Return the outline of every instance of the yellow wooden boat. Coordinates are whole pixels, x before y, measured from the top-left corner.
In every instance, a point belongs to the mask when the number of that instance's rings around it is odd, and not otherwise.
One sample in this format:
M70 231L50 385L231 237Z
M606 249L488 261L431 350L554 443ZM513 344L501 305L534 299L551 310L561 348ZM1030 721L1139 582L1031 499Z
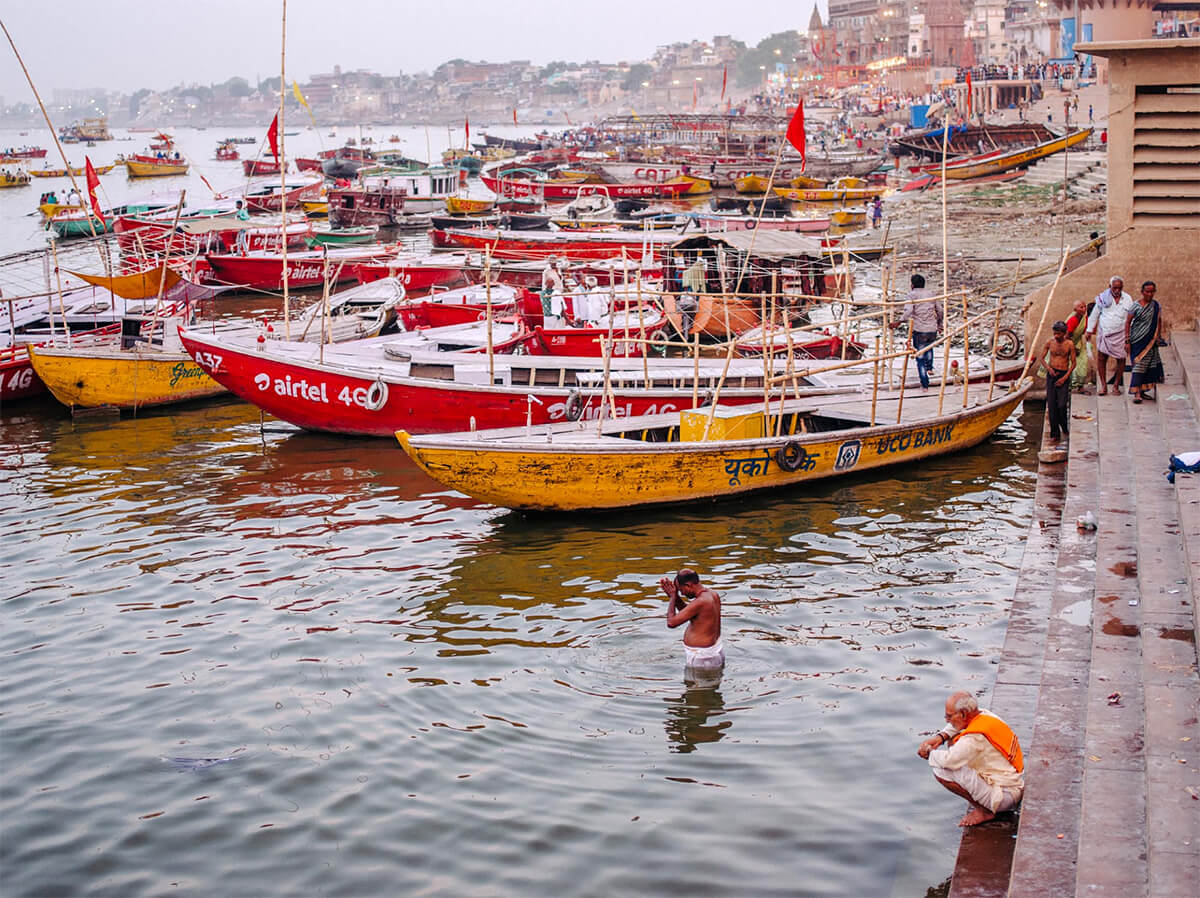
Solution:
M719 499L756 491L785 489L832 476L859 473L967 449L989 438L1023 399L1033 382L1027 378L1020 388L988 400L989 386L972 387L964 407L958 408L961 391L946 395L946 405L954 401L955 409L939 415L937 393L917 395L880 394L875 402L862 394L819 396L773 402L769 417L761 407L719 406L666 414L610 419L598 428L593 421L449 434L412 435L402 430L396 433L402 447L429 476L454 489L491 504L527 511L593 511Z
M749 174L743 177L735 179L734 186L736 193L741 194L762 194L766 192L768 187L769 179L757 174Z
M882 196L887 190L886 186L868 187L857 187L797 188L774 188L774 193L787 200L798 202L864 202L872 199L876 196Z
M301 205L306 216L315 218L322 217L327 217L329 212L329 203L327 199L319 200L302 200Z
M14 172L10 172L6 171L0 172L0 188L13 188L29 186L31 179L28 173L19 170Z
M495 203L495 199L485 199L453 195L445 198L445 205L448 213L458 215L480 215L491 211Z
M156 177L182 175L188 172L190 166L186 163L149 163L128 159L124 162L129 178Z
M855 208L844 208L831 211L830 216L831 222L834 226L841 227L853 226L865 224L867 215L867 209L860 207Z
M947 164L945 171L945 179L964 180L996 174L1016 168L1021 167L1085 141L1092 134L1092 128L1076 131L1062 137L1033 146L1001 154L992 158L985 158L973 163L966 161L961 164ZM936 175L941 175L941 170L940 166L930 170Z
M827 185L824 180L801 175L793 178L788 182L788 186L795 189L818 189L823 188Z
M690 186L681 195L689 196L700 195L705 195L711 193L713 189L711 180L700 178L689 175L680 175L664 183L669 183L690 182Z
M57 177L65 177L69 174L66 168L49 168L48 169L30 170L29 174L34 177L42 177L46 178ZM109 164L94 167L97 174L102 175L111 172L116 164ZM71 167L70 174L76 176L85 175L85 167Z
M80 204L52 203L44 203L39 205L38 209L46 219L50 219L60 212L74 213L83 211L84 207Z
M44 347L29 346L30 361L34 370L57 400L72 408L114 407L120 409L136 409L170 404L211 397L225 392L225 388L209 377L181 347L173 330L167 332L167 343L180 348L164 349L140 343L134 348L123 348L116 342L99 345ZM164 319L162 325L174 329L178 320Z

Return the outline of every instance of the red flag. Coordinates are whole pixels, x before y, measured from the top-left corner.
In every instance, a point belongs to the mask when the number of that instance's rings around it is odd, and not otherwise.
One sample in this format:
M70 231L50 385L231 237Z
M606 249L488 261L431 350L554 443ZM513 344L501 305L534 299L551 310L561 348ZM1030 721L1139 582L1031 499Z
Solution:
M568 125L572 125L573 124L570 119L569 113L567 113L564 109L564 115L566 119L566 121Z
M197 173L202 181L209 190L213 193L214 197L220 197L221 195L213 188L211 184L203 174L197 172Z
M89 157L85 157L85 170L87 191L92 208L97 218L105 225L105 220L99 203L96 194L96 189L100 183L98 175Z
M806 140L804 120L803 99L801 98L786 131L786 138L799 152L801 156L801 172L805 171L806 161Z
M514 125L518 125L517 115L517 111L515 107L512 112Z
M723 70L722 86L721 95L721 100L725 99L726 88L727 84L727 65Z
M967 98L967 117L970 118L972 111L972 81L969 69L966 74Z
M267 132L267 137L269 145L276 162L279 160L278 141L278 114L277 112Z
M469 119L469 115L465 116L465 120L464 124L465 130L465 148L470 149L470 138Z
M698 90L697 85L694 81L693 86L693 105L692 103L693 112L696 108L698 99Z

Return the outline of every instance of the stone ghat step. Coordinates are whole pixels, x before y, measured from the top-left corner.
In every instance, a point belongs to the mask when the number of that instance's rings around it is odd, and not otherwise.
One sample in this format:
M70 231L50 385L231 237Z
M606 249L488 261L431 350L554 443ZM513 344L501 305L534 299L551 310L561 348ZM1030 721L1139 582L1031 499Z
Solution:
M964 833L950 892L951 896L1194 895L1200 872L1200 730L1197 720L1197 600L1200 584L1200 475L1178 476L1173 486L1165 478L1168 455L1200 446L1195 385L1200 384L1200 336L1185 331L1163 350L1166 382L1158 386L1158 401L1133 404L1127 395L1073 396L1068 465L1041 465L1034 511L990 708L1010 721L1026 749L1026 789L1014 842L1011 815ZM1078 530L1076 520L1089 509L1097 517L1097 531Z

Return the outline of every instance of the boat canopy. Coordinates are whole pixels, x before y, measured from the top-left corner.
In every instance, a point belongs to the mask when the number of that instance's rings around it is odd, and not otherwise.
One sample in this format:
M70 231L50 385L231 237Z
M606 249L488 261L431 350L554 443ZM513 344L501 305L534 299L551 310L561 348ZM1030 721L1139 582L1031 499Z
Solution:
M780 230L747 230L695 235L672 244L672 250L698 250L720 246L730 250L750 255L756 258L775 261L803 257L822 259L822 247L820 241L800 233Z

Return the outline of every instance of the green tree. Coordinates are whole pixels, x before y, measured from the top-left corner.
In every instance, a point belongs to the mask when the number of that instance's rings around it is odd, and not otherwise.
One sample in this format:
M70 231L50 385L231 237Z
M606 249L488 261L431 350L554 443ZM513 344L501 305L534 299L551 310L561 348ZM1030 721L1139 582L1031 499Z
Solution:
M250 96L253 92L246 78L238 77L232 77L222 85L228 92L230 96L237 97L243 97Z
M644 63L638 63L630 67L629 72L625 75L621 86L626 91L637 91L641 86L642 82L649 80L654 71L653 67Z

